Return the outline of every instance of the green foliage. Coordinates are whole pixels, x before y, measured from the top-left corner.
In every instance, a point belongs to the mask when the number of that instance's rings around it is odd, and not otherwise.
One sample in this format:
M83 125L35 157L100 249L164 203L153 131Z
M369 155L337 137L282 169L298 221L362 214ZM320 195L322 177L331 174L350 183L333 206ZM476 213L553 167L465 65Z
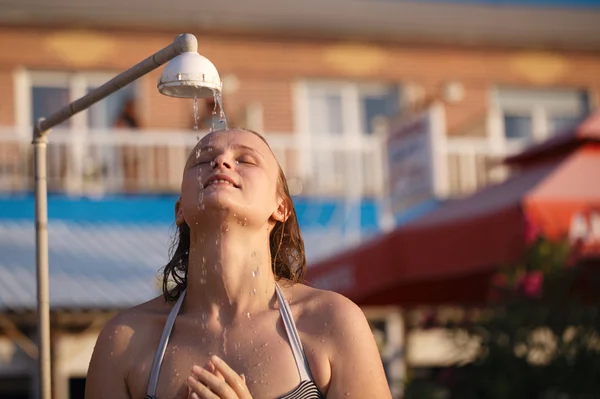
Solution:
M482 317L459 326L447 326L450 330L464 335L465 329L471 337L481 343L480 351L475 361L464 366L447 369L444 381L428 381L448 389L450 399L551 399L555 398L568 399L600 398L600 320L598 295L600 291L599 270L595 270L576 260L574 249L566 240L549 240L537 234L530 239L530 244L521 261L503 268L493 279L493 296L491 305ZM434 399L434 395L411 395L410 384L406 399L429 398Z

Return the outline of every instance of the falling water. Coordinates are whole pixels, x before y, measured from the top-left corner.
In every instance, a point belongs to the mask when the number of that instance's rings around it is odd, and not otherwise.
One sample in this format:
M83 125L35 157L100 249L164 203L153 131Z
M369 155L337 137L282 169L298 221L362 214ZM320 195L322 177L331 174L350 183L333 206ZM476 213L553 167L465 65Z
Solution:
M198 163L197 170L197 179L199 188L198 209L204 209L203 197L204 191L204 185L202 180L201 171L200 165ZM196 150L196 161L201 155L201 150Z
M222 97L222 93L219 91L215 91L213 92L214 96L215 104L218 104L219 110L219 123L224 125L223 127L224 129L228 129L227 119L224 110Z
M213 89L214 104L211 120L211 127L210 132L216 131L215 130L215 121L217 112L216 112L218 104L217 100L216 99L216 93L218 93L214 90Z
M194 96L193 101L193 111L194 123L193 128L195 132L196 130L197 137L196 135L197 140L199 140L199 136L197 132L198 130L198 109L197 96Z

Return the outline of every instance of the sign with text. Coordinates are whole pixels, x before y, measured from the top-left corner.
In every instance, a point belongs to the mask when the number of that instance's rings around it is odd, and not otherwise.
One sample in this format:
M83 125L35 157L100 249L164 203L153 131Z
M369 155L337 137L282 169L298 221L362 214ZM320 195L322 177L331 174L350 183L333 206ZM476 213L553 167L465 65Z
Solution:
M392 125L389 133L387 145L388 179L391 213L397 214L407 208L434 197L437 189L436 182L439 178L437 154L435 150L436 140L445 138L445 119L444 110L441 104L435 104L420 113L404 117Z

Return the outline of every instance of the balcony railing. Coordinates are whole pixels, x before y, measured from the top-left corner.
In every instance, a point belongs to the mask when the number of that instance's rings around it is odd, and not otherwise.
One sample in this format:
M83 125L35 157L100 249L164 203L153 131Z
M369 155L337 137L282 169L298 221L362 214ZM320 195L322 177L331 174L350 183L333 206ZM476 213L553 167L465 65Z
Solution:
M183 167L198 139L194 131L104 130L91 130L83 131L54 129L49 136L48 153L48 190L80 195L96 195L133 192L141 193L176 192L180 189ZM307 136L290 134L268 134L266 138L286 174L292 194L331 196L358 195L379 196L383 189L383 162L381 141L376 137L359 137L341 140L334 136ZM31 133L27 130L3 127L0 131L0 191L7 192L27 191L33 189L33 171Z
M93 130L81 131L54 129L49 136L48 153L48 190L76 195L97 195L134 192L139 193L177 192L180 188L181 177L184 165L197 140L195 132L188 131L110 130ZM386 192L385 178L386 174L385 141L379 136L338 137L330 135L307 135L287 133L278 134L270 133L265 136L285 172L293 194L324 196L383 196ZM507 171L497 164L499 160L514 149L506 148L498 150L492 146L490 140L482 138L452 138L443 140L437 147L444 166L440 171L446 196L454 197L467 194L507 176ZM0 128L0 192L19 192L33 189L33 159L30 131L16 128Z

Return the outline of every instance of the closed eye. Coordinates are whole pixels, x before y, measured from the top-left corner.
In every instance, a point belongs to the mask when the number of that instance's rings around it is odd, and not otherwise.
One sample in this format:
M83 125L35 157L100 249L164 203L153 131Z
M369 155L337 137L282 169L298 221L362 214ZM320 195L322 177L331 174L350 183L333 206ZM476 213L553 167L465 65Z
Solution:
M250 156L242 156L237 159L238 163L248 164L255 165L257 164L256 160L254 159Z
M209 159L197 159L192 162L190 162L189 167L190 169L199 166L208 164L212 161Z

